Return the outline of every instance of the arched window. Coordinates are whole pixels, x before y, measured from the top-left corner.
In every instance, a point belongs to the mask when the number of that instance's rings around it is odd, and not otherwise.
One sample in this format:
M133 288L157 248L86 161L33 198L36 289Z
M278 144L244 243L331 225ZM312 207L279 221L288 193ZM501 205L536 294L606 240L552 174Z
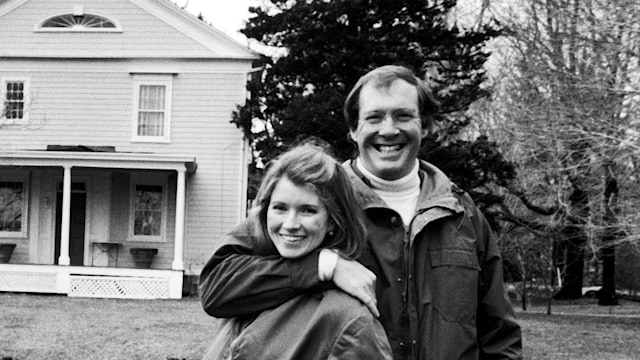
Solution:
M38 31L119 31L119 26L113 21L105 17L93 14L75 13L58 15L51 17L41 22L39 26L36 27Z

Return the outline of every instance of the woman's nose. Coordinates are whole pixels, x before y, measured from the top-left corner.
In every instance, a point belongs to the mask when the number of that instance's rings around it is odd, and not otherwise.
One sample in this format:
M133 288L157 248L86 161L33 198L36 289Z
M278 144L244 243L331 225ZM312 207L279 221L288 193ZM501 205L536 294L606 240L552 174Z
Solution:
M286 216L282 225L285 229L298 229L300 226L296 212L293 211L289 211L286 215Z

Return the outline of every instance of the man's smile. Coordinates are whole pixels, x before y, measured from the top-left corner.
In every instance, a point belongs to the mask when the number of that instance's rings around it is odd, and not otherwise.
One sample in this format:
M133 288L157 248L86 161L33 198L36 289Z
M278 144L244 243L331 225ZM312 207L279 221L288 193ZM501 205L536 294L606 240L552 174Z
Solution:
M383 153L389 153L401 150L404 146L403 144L386 145L380 144L375 144L377 145L373 145L376 150Z

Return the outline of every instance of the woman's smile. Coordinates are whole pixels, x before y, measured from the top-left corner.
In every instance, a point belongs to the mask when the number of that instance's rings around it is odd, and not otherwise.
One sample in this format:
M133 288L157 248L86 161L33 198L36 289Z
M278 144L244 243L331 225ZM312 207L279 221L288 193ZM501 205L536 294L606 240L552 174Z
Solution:
M326 208L311 186L299 186L290 181L287 177L282 177L275 186L270 199L267 212L267 229L271 239L281 256L287 258L297 258L306 255L321 245L327 233L332 230L333 226Z

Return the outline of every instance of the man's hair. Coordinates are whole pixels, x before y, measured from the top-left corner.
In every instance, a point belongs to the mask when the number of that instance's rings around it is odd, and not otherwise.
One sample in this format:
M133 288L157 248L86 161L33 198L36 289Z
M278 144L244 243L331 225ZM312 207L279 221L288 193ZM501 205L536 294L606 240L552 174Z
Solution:
M375 69L362 76L354 86L348 95L345 101L343 110L345 119L350 130L355 131L358 125L358 119L360 94L364 86L370 83L375 87L385 89L390 87L395 80L402 80L416 87L418 95L418 108L423 128L430 132L433 130L433 115L438 109L439 103L433 95L430 89L424 81L417 77L413 71L403 66L391 65L386 65Z
M267 227L267 213L272 194L278 182L285 177L294 184L312 190L324 205L331 221L335 224L334 235L327 235L319 247L339 250L342 255L348 257L356 257L361 250L366 236L366 227L363 212L356 198L348 175L341 165L326 151L325 147L310 143L305 143L291 149L269 163L257 195L258 218L263 237L270 240Z

